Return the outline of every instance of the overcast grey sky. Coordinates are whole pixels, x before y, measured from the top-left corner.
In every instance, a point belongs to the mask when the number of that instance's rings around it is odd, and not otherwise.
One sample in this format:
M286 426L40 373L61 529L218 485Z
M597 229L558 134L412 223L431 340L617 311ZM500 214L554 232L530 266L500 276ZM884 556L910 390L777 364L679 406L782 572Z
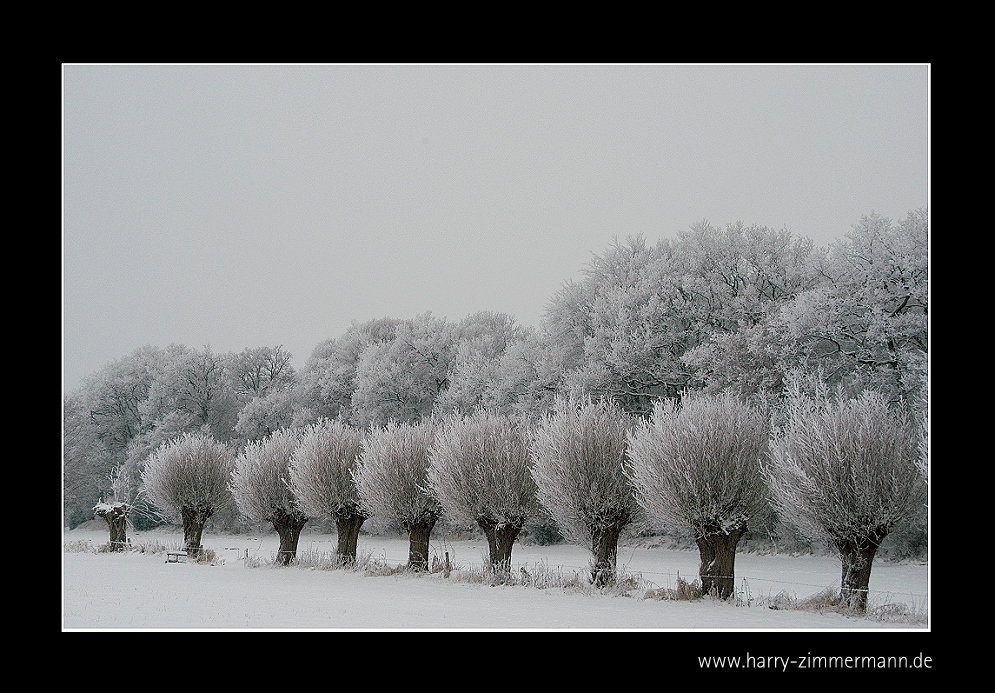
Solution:
M481 309L509 313L524 325L538 325L550 297L615 239L642 233L652 244L704 219L717 226L738 221L786 229L827 246L872 211L897 219L929 202L929 65L64 65L63 70L63 383L68 393L87 375L142 346L177 343L222 352L282 344L300 369L318 342L342 335L352 322L384 317L409 318L426 311L455 321Z

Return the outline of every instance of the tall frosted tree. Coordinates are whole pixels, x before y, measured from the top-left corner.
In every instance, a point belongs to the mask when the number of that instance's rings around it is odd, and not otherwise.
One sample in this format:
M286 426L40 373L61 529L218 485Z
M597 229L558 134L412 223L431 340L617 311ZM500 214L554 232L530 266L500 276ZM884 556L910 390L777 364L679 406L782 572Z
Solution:
M587 265L581 282L569 283L552 298L545 317L546 328L560 348L556 351L567 387L575 392L614 399L629 413L648 416L656 399L677 397L682 391L708 375L707 364L699 370L684 362L684 356L716 336L736 332L761 320L768 312L818 281L813 262L816 254L810 241L795 238L788 232L736 223L720 230L703 221L671 239L663 239L651 247L640 237L617 242Z
M181 348L170 356L168 362L158 370L146 400L142 406L144 419L154 427L167 417L177 420L183 420L185 429L191 432L207 426L215 439L229 443L236 438L235 428L242 403L237 396L229 372L230 356L215 354L209 347L201 351Z
M891 407L884 394L867 390L855 398L822 390L811 396L793 384L786 399L785 424L774 434L770 446L770 463L763 468L777 509L784 519L812 538L826 538L839 554L842 566L840 603L861 613L866 610L873 559L886 536L926 501L926 481L921 472L922 428L906 411Z
M554 409L558 394L564 389L563 372L559 367L560 360L556 354L562 347L551 340L545 333L532 328L524 331L521 337L510 343L489 370L489 378L481 395L480 402L483 408L511 416L533 419Z
M488 405L489 394L500 377L501 361L507 349L530 334L528 330L516 324L515 319L506 314L483 311L469 316L455 325L453 352L447 377L448 387L441 391L434 405L434 414L443 416L452 412L469 414L479 407Z
M363 348L356 366L355 389L352 395L351 422L361 427L382 426L391 420L412 423L431 415L436 402L449 385L449 376L455 342L455 329L444 319L426 313L397 325L393 339L370 344Z
M527 521L536 515L537 505L535 482L532 478L528 436L521 426L506 416L479 410L468 416L450 415L440 425L432 448L428 476L429 487L448 517L458 523L477 524L488 539L490 568L496 572L507 573L510 569L513 544Z
M863 217L844 238L832 244L824 256L817 256L818 284L801 285L762 316L761 321L743 325L739 331L714 334L708 342L686 354L684 360L709 388L748 392L762 389L784 391L787 374L800 369L810 374L820 372L830 386L842 385L852 396L866 389L877 390L915 410L924 408L927 395L928 367L929 229L926 209L911 212L898 223L876 214Z
M703 591L726 599L733 594L736 546L752 521L767 509L767 489L761 473L761 463L767 456L769 436L768 418L765 412L755 409L728 393L716 396L693 394L685 395L680 402L669 400L656 403L651 421L639 424L630 438L628 451L631 475L639 502L651 516L667 528L690 534L699 546L700 562L699 572Z
M363 435L359 430L341 422L323 419L302 430L300 443L293 454L289 471L290 486L300 508L309 516L334 518L337 530L337 555L340 563L350 563L356 560L359 532L368 515L362 504L353 475L363 449Z
M143 409L157 371L168 358L166 351L145 347L107 365L87 378L78 390L67 395L64 402L63 425L64 495L66 510L78 518L98 501L106 501L113 496L114 500L129 503L135 499L131 496L118 496L113 481L126 463L130 444L149 430L151 424L144 418Z
M297 507L293 493L289 486L289 464L300 440L298 432L292 429L281 429L258 441L249 442L237 459L231 478L231 490L239 511L252 520L271 522L280 537L280 543L276 560L279 565L289 565L295 560L300 534L308 519L307 515Z
M202 432L184 434L171 442L163 443L150 455L141 475L144 490L149 500L162 512L180 517L184 532L184 545L187 552L197 556L201 551L201 541L205 523L217 511L231 506L234 501L228 484L235 465L236 454L231 447Z
M90 512L95 503L100 501L102 495L107 493L110 486L112 471L116 465L116 460L100 438L98 430L91 420L81 393L77 392L65 396L63 403L62 451L63 491L63 502L64 512L71 527L91 518Z
M430 419L413 424L390 421L385 426L374 428L367 434L360 460L355 473L355 479L363 507L384 522L399 522L409 534L409 569L419 571L427 570L430 536L442 512L441 504L428 492L427 474L430 462L430 452L435 436L435 423Z
M299 379L300 406L312 415L311 423L321 418L337 419L347 422L353 421L353 395L356 389L356 375L358 363L363 350L368 346L393 340L401 320L392 318L383 318L360 323L354 322L341 337L326 340L316 346L301 372Z
M229 378L236 393L244 402L256 397L263 397L274 391L292 387L296 380L296 374L291 364L292 355L280 346L246 349L239 353L228 355L226 364Z
M615 404L606 400L580 402L561 400L554 412L546 415L534 429L531 443L532 473L536 483L538 499L556 521L566 537L590 547L593 554L592 582L600 587L615 580L618 541L623 530L639 516L640 508L634 496L634 487L624 471L630 418Z
M298 390L287 388L273 391L261 397L254 397L241 408L235 428L236 433L247 441L259 440L281 429L296 427L296 418L298 411Z

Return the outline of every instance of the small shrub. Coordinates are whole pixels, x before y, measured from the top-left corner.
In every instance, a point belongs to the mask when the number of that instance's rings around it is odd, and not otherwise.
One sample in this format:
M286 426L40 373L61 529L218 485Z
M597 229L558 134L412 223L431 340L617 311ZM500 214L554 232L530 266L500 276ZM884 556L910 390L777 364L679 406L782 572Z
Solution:
M674 588L660 588L648 591L644 594L644 598L674 601L694 601L702 599L704 595L699 581L687 582L678 575Z
M878 622L907 623L920 625L928 623L928 611L921 602L914 601L910 604L887 602L879 605L868 607L867 618Z
M96 550L92 543L86 540L74 540L66 543L64 546L64 551L68 553L80 553L95 552Z
M795 600L795 604L794 609L822 613L827 611L847 614L852 611L840 602L838 594L833 588L826 588L814 594L799 600Z
M139 552L139 553L158 554L164 553L169 550L180 550L180 545L176 543L173 547L169 547L157 540L150 540L137 543L133 545L132 550Z
M641 591L645 592L645 583L641 577L621 572L616 572L614 581L605 587L602 591L606 594L614 596L628 596Z
M406 565L400 565L393 567L385 563L375 562L363 567L363 575L370 577L383 577L403 574L409 570Z
M775 610L793 610L798 608L798 602L797 598L785 591L782 591L770 598L767 603L768 608Z
M253 556L245 555L243 559L245 567L250 568L258 568L267 563L264 559L258 556L254 555Z
M224 561L218 559L214 550L206 548L202 548L195 556L195 562L204 565L223 565Z

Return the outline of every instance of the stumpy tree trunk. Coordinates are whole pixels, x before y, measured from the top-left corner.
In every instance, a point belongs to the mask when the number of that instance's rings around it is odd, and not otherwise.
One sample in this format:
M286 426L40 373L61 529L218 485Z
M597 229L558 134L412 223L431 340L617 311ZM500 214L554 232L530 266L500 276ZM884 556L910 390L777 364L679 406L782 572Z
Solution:
M736 546L745 532L745 527L739 527L728 532L718 531L695 539L699 549L700 561L699 573L703 592L727 600L734 592L735 575L734 571Z
M201 540L204 527L207 521L213 513L213 511L191 507L182 507L181 513L184 535L184 549L189 555L194 557L199 556L202 550Z
M296 558L300 534L308 519L305 515L280 510L275 514L271 521L280 538L280 544L276 559L276 564L285 566L290 565Z
M594 555L594 564L592 570L592 583L596 586L601 587L615 583L616 574L618 540L625 525L612 525L595 533L592 542L592 551Z
M353 511L343 512L334 514L336 524L338 541L337 550L337 560L343 565L355 563L357 555L358 538L361 526L367 518L361 513Z
M109 535L109 547L111 551L121 551L125 550L127 543L127 506L121 502L112 506L98 507L95 513L96 517L100 517L104 519L108 525Z
M112 517L110 515L106 518L108 523L110 544L112 551L122 551L126 548L127 540L127 530L126 532L127 520L126 515L123 513Z
M510 572L513 543L518 536L525 522L499 523L489 518L478 518L477 522L485 534L489 548L489 559L490 569L497 573L506 573Z
M430 537L433 528L437 521L437 517L423 518L415 523L406 524L409 534L409 557L407 568L414 571L426 571L428 567L428 561Z
M858 613L865 613L867 608L869 582L873 560L877 550L887 534L887 530L879 529L868 536L833 540L833 544L839 553L842 565L841 590L838 601L841 605Z

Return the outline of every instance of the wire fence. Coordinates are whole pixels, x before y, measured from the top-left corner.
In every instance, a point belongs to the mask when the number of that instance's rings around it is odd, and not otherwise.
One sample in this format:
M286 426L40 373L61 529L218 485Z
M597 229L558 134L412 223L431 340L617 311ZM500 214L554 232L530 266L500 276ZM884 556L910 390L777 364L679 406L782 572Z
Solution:
M737 591L755 594L766 589L767 593L790 592L809 594L828 589L839 589L839 580L829 583L807 582L753 574L745 571L729 576L711 575L715 579L732 578L737 586ZM620 574L630 575L639 579L651 589L672 588L681 580L688 582L698 578L698 569L691 569L687 572L677 569L662 571L631 569L632 557L618 562L617 569ZM443 553L448 552L458 567L481 569L487 564L486 545L482 546L479 559L468 559L465 555L455 559L454 545L449 539L431 541L430 550L441 557ZM592 563L549 562L544 558L531 561L514 560L515 566L528 570L540 562L545 570L585 574L591 571ZM923 602L928 598L928 594L884 589L867 589L869 597L907 598L913 602ZM382 547L370 555L385 564L400 565L406 563L409 557L405 551L390 551ZM336 552L336 541L310 540L304 550L320 555L326 551L330 554ZM322 548L322 544L329 544L327 549Z
M714 579L733 578L737 593L748 596L757 594L782 592L810 594L829 589L839 589L839 580L829 584L777 578L743 572L728 576L711 575ZM627 559L618 562L617 569L620 574L637 578L650 589L673 589L680 581L689 582L698 578L698 571L690 568L686 573L680 569L661 571L642 569L631 569L632 554ZM239 537L241 542L254 542L256 547L222 547L223 554L238 560L274 561L278 551L260 537ZM482 546L479 558L468 559L462 555L456 560L455 544L446 538L431 541L430 550L441 558L444 553L453 555L456 568L481 569L487 565L486 545ZM530 561L515 561L515 566L527 572L541 564L543 570L589 574L593 563L550 562L545 558ZM316 540L303 537L298 549L299 554L334 556L337 551L337 540ZM867 589L868 597L881 600L908 599L912 603L923 604L928 598L928 594L884 589ZM367 554L383 564L403 565L409 561L407 550L380 548Z

